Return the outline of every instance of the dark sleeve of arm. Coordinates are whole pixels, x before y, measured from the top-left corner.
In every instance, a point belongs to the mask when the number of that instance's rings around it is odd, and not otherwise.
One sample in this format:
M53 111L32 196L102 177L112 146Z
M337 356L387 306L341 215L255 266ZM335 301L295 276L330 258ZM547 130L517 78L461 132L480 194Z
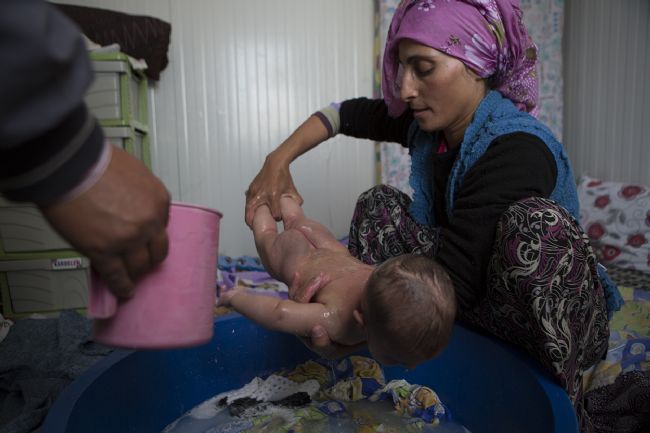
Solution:
M103 144L103 134L95 119L86 108L83 98L93 76L84 42L78 28L53 7L40 0L2 0L0 4L0 54L4 60L0 71L0 173L0 192L8 198L15 200L30 201L43 205L49 204L76 186L100 156Z
M401 143L404 147L407 145L408 131L413 119L412 112L408 109L399 117L393 118L388 115L387 107L384 101L380 99L357 98L342 102L339 112L341 124L340 133L350 136L378 141Z
M548 198L555 186L557 170L553 156L544 143L537 137L522 132L498 138L468 172L459 190L449 226L441 230L441 245L438 258L446 266L455 285L458 300L462 306L467 307L475 303L485 293L487 266L494 242L496 227L500 217L507 208L516 201L530 197L541 197Z

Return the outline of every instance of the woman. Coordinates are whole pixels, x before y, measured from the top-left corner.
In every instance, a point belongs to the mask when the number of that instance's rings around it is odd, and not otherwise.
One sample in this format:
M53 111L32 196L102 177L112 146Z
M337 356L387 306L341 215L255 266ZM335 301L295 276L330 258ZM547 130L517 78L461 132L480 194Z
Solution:
M380 141L396 141L408 147L412 158L410 183L414 191L413 199L390 187L379 185L360 196L350 229L350 252L367 263L376 264L402 253L419 253L434 256L446 266L454 283L461 320L519 346L547 367L567 390L585 430L589 430L588 420L582 412L582 373L603 355L607 347L608 331L604 292L594 254L578 224L578 201L571 167L563 148L548 129L528 113L534 111L537 103L536 50L524 27L516 0L407 0L398 6L389 29L383 63L382 100L355 99L329 106L309 118L269 156L247 192L246 219L249 224L255 207L268 203L277 219L278 197L286 195L303 202L291 180L289 165L295 158L337 133Z

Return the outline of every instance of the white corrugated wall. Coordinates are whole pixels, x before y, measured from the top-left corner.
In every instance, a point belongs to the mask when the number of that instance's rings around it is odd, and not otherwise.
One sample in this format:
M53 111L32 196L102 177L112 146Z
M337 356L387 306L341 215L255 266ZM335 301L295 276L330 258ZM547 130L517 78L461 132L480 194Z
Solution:
M564 64L565 78L564 144L574 165L576 176L586 174L606 180L641 183L650 186L650 137L648 133L650 125L650 0L567 0L566 7Z
M256 254L250 232L243 222L244 192L262 164L264 157L313 112L330 102L356 96L371 96L373 73L373 0L248 0L244 1L210 0L56 0L62 3L83 5L157 17L172 23L172 41L169 52L170 62L161 79L150 91L150 108L153 168L170 190L174 199L214 207L223 212L220 252L231 255ZM374 150L373 143L338 137L301 158L291 166L294 180L305 201L305 213L330 227L338 237L346 235L357 195L372 185L374 180Z
M262 163L263 157L294 129L309 113L332 100L372 93L372 0L182 0L57 0L63 2L155 16L172 23L171 61L160 82L150 91L154 171L162 178L176 199L216 207L223 212L221 251L232 255L255 254L251 236L243 222L244 191ZM585 173L606 179L650 184L650 144L645 131L650 122L650 0L567 0L564 31L565 103L563 140L578 175ZM329 226L340 236L345 234L357 194L373 182L373 145L359 145L350 139L336 138L334 145L323 145L292 166L297 184L306 201L305 212Z

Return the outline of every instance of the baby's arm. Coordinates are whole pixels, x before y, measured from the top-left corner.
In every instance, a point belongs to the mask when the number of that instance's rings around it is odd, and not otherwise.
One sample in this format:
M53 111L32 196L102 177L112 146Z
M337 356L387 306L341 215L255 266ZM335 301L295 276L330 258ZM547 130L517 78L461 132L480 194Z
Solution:
M219 300L219 305L231 307L244 316L264 327L301 336L309 335L313 327L319 324L327 328L326 319L329 314L324 304L314 302L303 304L266 295L252 293L243 288L226 291Z

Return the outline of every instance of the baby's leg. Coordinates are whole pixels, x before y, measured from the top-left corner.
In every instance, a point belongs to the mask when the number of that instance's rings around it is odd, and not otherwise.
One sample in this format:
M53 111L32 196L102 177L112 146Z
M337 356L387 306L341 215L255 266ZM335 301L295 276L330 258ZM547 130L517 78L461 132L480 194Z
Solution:
M293 199L287 198L281 198L281 209L283 222L285 230L292 229L299 230L309 241L315 248L324 248L332 250L336 250L341 249L347 251L338 241L334 235L323 225L314 220L306 217L300 206Z
M276 222L272 215L268 206L264 205L256 209L254 214L252 227L256 248L260 256L261 261L268 272L272 274L276 266L271 259L275 256L273 249L274 243L278 235Z
M288 197L282 197L280 200L281 210L283 225L285 230L293 228L302 221L306 218L303 211L301 207L297 202L292 199Z
M253 220L253 228L255 243L263 265L269 274L281 281L289 284L301 262L314 247L302 233L298 230L287 228L282 233L278 233L276 223L270 212L269 206L261 206L256 209ZM296 205L300 214L302 214L300 207ZM295 216L295 209L291 209ZM292 199L287 199L294 203Z

